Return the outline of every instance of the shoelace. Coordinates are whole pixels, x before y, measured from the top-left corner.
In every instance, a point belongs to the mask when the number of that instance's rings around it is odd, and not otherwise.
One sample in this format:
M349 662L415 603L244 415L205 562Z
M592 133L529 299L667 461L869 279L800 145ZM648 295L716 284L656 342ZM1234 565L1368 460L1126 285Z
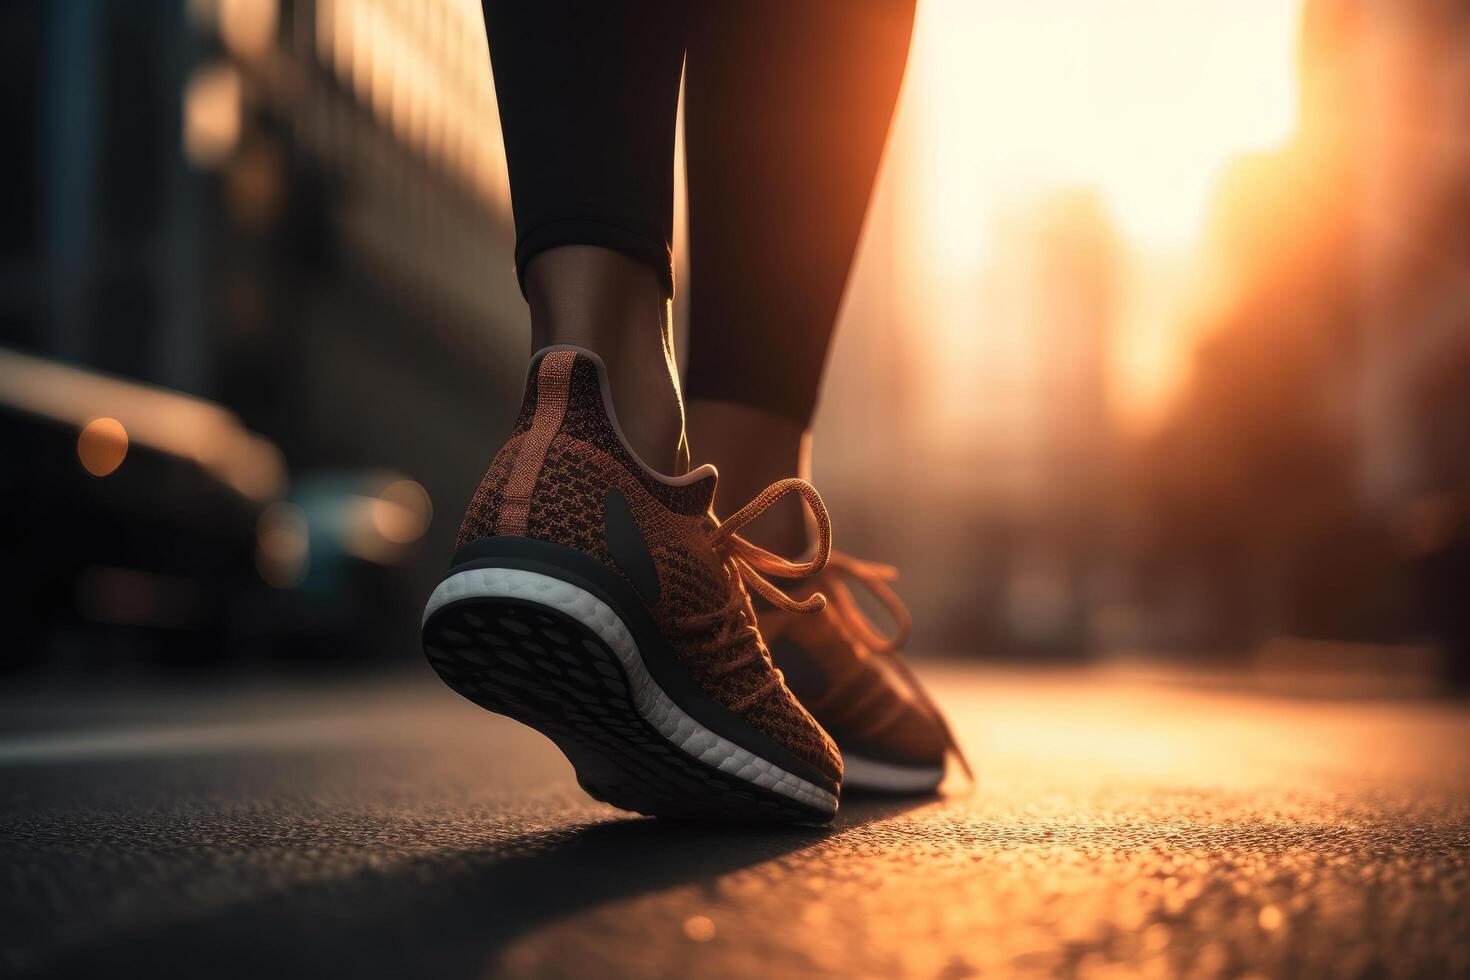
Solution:
M894 621L894 631L885 635L861 608L851 590L840 578L833 578L827 585L827 596L838 624L850 637L875 654L881 656L902 675L907 684L939 726L947 743L968 779L973 783L973 771L945 716L899 652L911 633L912 620L907 608L889 583L898 577L898 570L893 566L862 560L839 551L830 551L827 569L865 586L882 605Z
M827 568L862 585L879 600L894 622L894 630L888 634L882 633L861 608L849 587L839 579L834 579L828 586L828 600L839 623L855 639L877 654L892 654L903 646L911 633L911 618L904 603L889 584L898 577L898 570L892 566L863 560L839 551L833 551L830 555Z
M754 639L744 655L731 658L712 671L713 678L723 677L761 660L770 665L769 652L760 638L750 597L752 591L776 607L795 613L818 612L826 606L826 597L816 592L801 601L793 598L771 582L767 576L802 578L822 572L831 557L831 524L825 507L816 489L804 480L790 477L773 484L723 522L716 521L710 544L724 559L722 563L732 587L732 599L716 610L683 619L680 626L694 634L726 623L730 628L707 639L708 649L714 653ZM736 533L780 500L793 493L800 495L814 516L817 529L817 549L811 561L794 562L748 541ZM742 714L784 685L784 675L772 666L763 683L728 706L734 711Z
M757 641L743 657L731 658L711 673L720 678L760 660L770 664L769 652L760 638L749 593L753 591L777 608L796 613L818 612L830 604L840 627L866 648L885 658L901 675L940 728L948 746L973 784L973 771L946 718L898 651L911 633L911 618L904 603L889 584L899 575L895 567L865 560L831 549L831 521L817 490L803 479L791 478L774 483L724 521L717 522L711 539L714 549L725 556L724 567L733 587L731 601L714 611L685 618L680 625L696 632L727 622L734 627L709 639L709 649L719 651L751 638ZM737 532L790 493L799 493L813 514L817 531L817 547L811 561L794 562L740 537ZM829 568L838 574L828 585L830 596L816 591L803 600L794 599L765 577L805 578ZM841 575L868 588L894 620L894 631L885 635L863 611ZM736 714L745 712L784 684L782 672L773 666L764 683L729 706Z

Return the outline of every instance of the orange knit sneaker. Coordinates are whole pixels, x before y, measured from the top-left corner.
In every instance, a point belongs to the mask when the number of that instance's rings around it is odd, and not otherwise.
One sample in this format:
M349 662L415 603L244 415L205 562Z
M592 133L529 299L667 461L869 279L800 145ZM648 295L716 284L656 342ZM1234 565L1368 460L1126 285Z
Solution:
M970 769L940 710L896 651L907 638L910 622L906 608L888 583L897 575L892 567L868 562L834 551L823 574L813 581L829 599L824 609L813 616L794 616L780 608L763 609L759 615L760 628L787 683L840 747L845 767L844 786L850 790L892 793L933 793L944 777L946 755L952 750L968 776ZM895 633L885 636L866 618L846 582L850 581L864 585L887 608L895 623Z
M836 811L843 764L836 747L783 683L757 630L748 590L793 616L823 608L821 596L793 601L764 576L800 577L820 570L827 560L831 531L817 492L800 479L776 484L722 524L711 514L717 475L709 465L676 479L655 473L635 457L617 427L602 362L579 348L555 347L534 357L520 417L467 509L451 571L431 595L423 619L423 644L432 666L452 688L476 703L534 727L555 741L572 763L582 786L597 799L648 815L825 823ZM735 532L789 492L805 498L823 531L816 560L798 565L756 547Z

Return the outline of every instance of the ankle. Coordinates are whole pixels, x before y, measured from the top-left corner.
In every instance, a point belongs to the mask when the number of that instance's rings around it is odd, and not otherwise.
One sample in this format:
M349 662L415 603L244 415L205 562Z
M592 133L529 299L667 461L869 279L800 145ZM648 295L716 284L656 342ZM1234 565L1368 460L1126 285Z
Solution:
M713 463L720 472L715 511L724 518L771 484L792 476L810 479L810 435L805 427L784 416L748 406L727 402L691 400L688 406L688 439L699 461ZM774 505L740 534L760 546L787 555L802 555L812 544L807 514L799 498L794 495Z
M533 350L560 344L574 345L595 352L605 364L618 423L629 446L647 465L661 472L677 475L687 470L683 409L673 357L671 308L660 278L650 266L615 251L588 246L566 246L538 254L527 267L525 281L531 311Z
M609 386L619 427L629 448L647 465L660 473L678 476L688 471L688 453L686 448L683 406L674 369L657 359L615 348L606 352L590 347L603 358L609 372Z

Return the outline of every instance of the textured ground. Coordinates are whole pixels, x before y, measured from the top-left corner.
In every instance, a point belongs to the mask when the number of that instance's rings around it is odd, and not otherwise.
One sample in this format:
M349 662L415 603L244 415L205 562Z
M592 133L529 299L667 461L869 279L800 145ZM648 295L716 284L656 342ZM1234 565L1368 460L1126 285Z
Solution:
M0 974L347 975L354 976L864 974L946 975L1450 976L1470 974L1470 713L1454 705L1273 699L1194 685L1150 685L1118 675L934 672L981 774L978 788L916 803L846 801L832 830L769 831L677 826L621 817L578 793L565 763L540 736L482 713L424 678L396 684L61 703L9 695L0 704Z

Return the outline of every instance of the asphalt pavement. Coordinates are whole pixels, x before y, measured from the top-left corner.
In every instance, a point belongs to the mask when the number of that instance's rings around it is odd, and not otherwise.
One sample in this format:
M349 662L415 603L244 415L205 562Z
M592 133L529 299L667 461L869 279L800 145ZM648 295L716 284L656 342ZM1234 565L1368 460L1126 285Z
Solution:
M585 798L558 752L537 734L462 701L423 672L374 682L224 684L130 695L8 693L0 698L0 966L5 975L355 977L881 975L1439 977L1470 975L1470 710L1430 700L1335 700L1266 696L1184 674L1149 680L1117 670L1023 672L949 667L927 670L978 770L975 786L953 777L937 799L845 800L831 829L767 829L680 825L626 816Z

